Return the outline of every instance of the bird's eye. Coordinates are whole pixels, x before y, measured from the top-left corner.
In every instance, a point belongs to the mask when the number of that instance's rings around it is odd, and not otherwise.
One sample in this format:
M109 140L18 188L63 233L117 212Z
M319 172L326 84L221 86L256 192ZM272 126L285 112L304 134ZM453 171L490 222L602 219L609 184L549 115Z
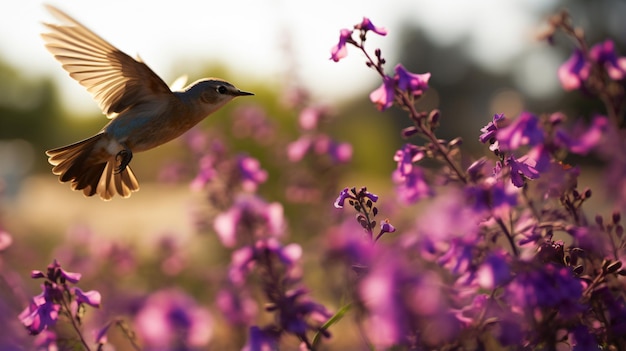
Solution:
M227 92L227 88L224 86L220 85L217 89L217 92L221 94L225 94Z

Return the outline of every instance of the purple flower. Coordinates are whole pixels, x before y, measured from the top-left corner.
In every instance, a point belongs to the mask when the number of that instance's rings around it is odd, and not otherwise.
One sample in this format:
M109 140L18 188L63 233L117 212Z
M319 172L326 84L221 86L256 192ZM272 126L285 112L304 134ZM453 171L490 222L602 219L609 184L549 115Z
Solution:
M173 349L181 345L189 347L198 347L207 345L212 337L213 329L213 323L212 318L208 310L197 305L193 298L178 290L162 290L150 295L135 317L135 329L140 336L147 350L164 350Z
M215 168L215 157L211 155L204 155L199 161L199 166L198 173L195 177L190 184L191 189L196 191L200 191L211 181L218 175L217 171Z
M76 301L79 305L84 303L89 305L93 307L100 307L101 301L101 294L97 291L93 290L84 292L78 287L74 287L72 290L76 297Z
M411 169L411 172L403 175L399 169L395 170L392 174L392 178L396 186L396 193L399 199L405 203L408 204L414 203L424 198L432 196L433 192L426 181L424 173L421 167L413 165Z
M608 119L604 116L595 116L588 128L580 123L578 123L571 134L560 128L556 131L555 138L555 143L573 153L585 155L598 144L606 132L609 124Z
M328 153L332 160L336 163L344 163L349 162L352 158L353 150L352 145L346 142L333 142L330 146Z
M338 62L341 59L347 56L347 51L346 44L353 42L351 35L352 35L352 30L346 29L341 29L340 34L339 43L331 48L331 55L330 60L331 58L334 62Z
M59 346L57 343L57 336L55 332L49 330L45 330L36 336L34 344L38 350L60 350Z
M285 267L286 275L295 277L300 273L295 270L296 264L302 255L302 247L294 243L283 246L274 238L258 240L254 245L249 246L245 246L233 252L231 256L231 263L229 269L229 278L235 285L242 284L247 276L260 261L270 258L275 258Z
M325 245L330 256L342 260L348 265L366 266L375 255L377 247L372 240L365 240L365 237L359 234L363 232L363 227L351 219L342 222L339 226L330 228L326 236Z
M387 30L383 27L378 27L374 26L369 18L363 17L363 18L362 22L354 26L355 29L358 29L366 32L370 30L379 35L384 36L387 34Z
M237 163L238 167L241 177L242 185L243 189L249 192L256 192L258 185L266 181L268 177L268 172L260 168L260 162L256 159L253 158L246 155L240 155L237 159Z
M395 153L393 160L397 162L397 171L403 176L407 176L413 172L414 163L424 158L424 152L416 146L412 144L405 144L402 148Z
M27 308L20 313L18 317L22 323L32 335L36 335L47 329L48 327L52 327L56 324L61 306L59 303L55 303L52 296L55 292L49 287L42 285L43 292L40 294L32 298Z
M612 40L607 40L602 43L596 44L591 48L589 53L590 59L596 62L605 68L607 73L612 80L622 80L626 75L626 57L617 57L615 50L614 44Z
M589 77L590 69L590 65L586 60L583 53L580 49L575 49L571 57L562 65L558 68L557 74L562 86L565 91L569 91L581 88L583 84Z
M477 271L477 281L480 286L485 289L493 289L501 285L509 280L511 276L510 267L510 258L504 251L497 251L488 256Z
M20 313L18 317L24 326L34 335L38 334L50 327L54 326L60 314L70 315L74 319L82 304L87 304L95 307L99 307L101 300L100 292L94 291L84 292L77 287L68 287L68 283L75 284L80 280L81 273L66 272L55 259L47 268L46 273L34 269L31 273L32 279L46 279L42 287L42 293L32 298L28 306ZM64 306L69 306L69 311L62 309Z
M396 231L396 228L392 225L388 219L387 219L383 221L380 226L380 232L379 236L380 236L385 233L392 233Z
M422 95L424 91L428 89L428 81L431 75L430 73L420 74L415 74L410 72L406 70L402 64L397 64L395 67L395 73L396 73L394 77L397 82L399 89L407 92L414 96Z
M383 77L383 84L369 95L371 101L376 105L378 110L383 111L387 109L393 105L395 97L395 80L388 76Z
M214 228L223 245L227 247L235 247L238 237L243 237L248 236L247 240L273 236L278 237L283 235L285 226L283 211L283 206L279 203L267 203L258 197L252 196L240 196L229 210L216 216L213 223Z
M333 315L322 305L313 301L310 297L307 296L307 291L303 288L298 288L287 292L272 304L265 308L269 311L278 311L278 323L282 329L294 335L301 337L301 339L306 340L306 332L309 330L317 330L318 328L310 322L321 325Z
M310 136L302 136L297 140L288 144L287 149L287 153L288 159L292 162L297 162L303 159L307 152L311 149L313 141Z
M557 265L550 263L545 264L527 265L526 269L518 272L512 281L505 289L505 299L514 311L521 313L531 310L536 319L540 317L543 309L547 313L557 310L562 317L571 316L582 309L580 302L583 290L583 282L572 274L571 268Z
M33 270L31 273L31 278L35 279L42 278L46 278L52 282L59 282L63 284L67 281L73 284L77 284L81 277L81 274L79 273L68 272L63 269L62 268L56 259L49 265L48 265L46 273L38 270Z
M249 337L247 342L241 351L271 351L278 350L278 344L280 336L280 333L270 328L265 329L261 329L256 326L252 326L249 330Z
M512 182L515 186L519 188L524 185L524 178L532 179L536 179L539 177L539 173L534 167L536 162L526 156L517 159L513 156L509 156L505 161L505 165L510 168L510 177Z
M415 326L427 324L429 328L429 333L420 335L420 342L425 344L441 342L454 336L458 328L458 323L447 309L445 295L441 288L443 283L437 275L405 260L400 252L391 250L382 254L370 269L369 274L362 279L358 287L359 296L368 312L364 324L368 337L376 348L385 349L395 345L411 345L411 339Z
M315 107L309 107L302 110L299 116L299 121L300 127L304 130L312 130L316 129L321 118L324 112L325 112L323 108Z
M495 142L496 131L497 131L499 126L499 122L504 120L505 118L503 113L499 114L494 114L492 121L488 123L485 127L481 128L482 133L479 137L479 142L484 143L489 142L493 140Z
M240 325L250 325L254 320L257 314L257 304L251 297L247 290L230 286L223 289L218 292L215 303L226 319L228 323L235 326Z
M12 238L10 234L0 228L0 252L4 250L9 247L12 243Z
M524 145L534 146L543 142L544 138L544 133L536 116L527 112L523 112L520 116L507 127L497 130L496 135L497 140L501 149L507 151L515 150Z
M505 186L504 182L491 177L476 185L466 187L465 192L476 213L491 212L497 214L506 212L517 204L517 195Z
M334 203L334 207L337 208L343 208L346 199L357 199L350 193L350 189L347 187L341 191L339 196L337 198Z

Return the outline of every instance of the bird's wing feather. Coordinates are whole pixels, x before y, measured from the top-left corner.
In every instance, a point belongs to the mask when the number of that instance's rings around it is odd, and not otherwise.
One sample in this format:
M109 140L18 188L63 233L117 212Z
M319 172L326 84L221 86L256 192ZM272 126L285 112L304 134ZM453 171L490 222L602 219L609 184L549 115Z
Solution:
M47 4L48 11L64 23L60 24L43 23L51 32L42 34L46 47L62 65L67 72L90 92L104 113L110 118L114 118L120 113L134 106L159 100L172 93L166 83L159 77L144 63L140 59L136 60L121 51L103 39L63 12Z

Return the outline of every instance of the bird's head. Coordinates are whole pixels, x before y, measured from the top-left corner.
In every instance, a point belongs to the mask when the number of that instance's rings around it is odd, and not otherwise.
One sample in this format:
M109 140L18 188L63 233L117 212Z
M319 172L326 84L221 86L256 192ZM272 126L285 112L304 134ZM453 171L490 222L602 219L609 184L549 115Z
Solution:
M201 109L210 113L218 109L236 97L241 96L254 95L253 93L242 91L237 88L230 83L220 79L213 78L209 78L194 82L185 89L184 94L197 104L201 104Z

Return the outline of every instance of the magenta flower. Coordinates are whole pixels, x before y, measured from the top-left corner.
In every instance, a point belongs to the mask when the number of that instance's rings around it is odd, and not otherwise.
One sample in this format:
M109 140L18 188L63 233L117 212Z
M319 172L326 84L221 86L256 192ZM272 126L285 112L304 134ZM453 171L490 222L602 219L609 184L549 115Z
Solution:
M407 92L414 96L418 96L422 95L424 91L428 89L428 81L431 75L430 73L419 74L415 74L410 72L406 70L402 64L397 64L395 68L395 75L394 77L397 82L399 89Z
M489 255L482 264L476 273L478 284L485 289L493 289L507 282L511 278L510 265L510 257L504 252L500 250Z
M61 305L55 302L53 295L56 291L49 287L42 285L43 292L40 294L32 298L27 308L20 313L18 317L22 323L32 335L36 335L50 327L54 326L58 318Z
M383 77L383 84L378 88L371 93L370 94L370 100L376 105L378 110L383 111L387 109L393 105L395 97L395 80L388 76Z
M219 291L216 298L216 305L230 324L235 326L242 325L250 325L254 320L257 314L257 304L255 301L250 295L247 290L230 286Z
M499 114L494 114L492 121L482 128L481 129L482 134L479 137L479 141L482 143L492 142L496 142L495 138L496 132L499 128L500 121L504 121L505 117L503 113Z
M267 180L268 176L268 172L262 169L258 160L253 158L246 155L240 155L237 159L237 163L241 178L242 185L243 189L249 192L255 192L257 189L259 184L263 183Z
M235 246L238 239L243 240L259 239L265 237L281 237L284 233L285 223L283 213L283 206L279 203L267 203L259 197L251 196L241 196L236 200L234 205L227 211L219 214L215 219L213 224L216 232L220 240L224 246L231 248Z
M614 42L611 40L607 40L602 43L596 44L591 48L589 53L590 59L596 62L605 68L607 73L612 80L622 80L626 75L626 57L617 57L615 50Z
M339 196L337 198L334 203L334 207L337 208L343 208L345 203L345 200L350 199L357 199L350 193L350 189L347 187L341 191Z
M580 311L581 307L580 302L583 290L583 282L572 274L571 268L549 263L540 265L530 266L517 274L511 283L506 286L505 293L505 297L513 310L518 311L533 311L535 318L541 317L542 310L547 314L557 310L560 314L567 315L572 315L573 312Z
M373 203L377 202L379 197L376 195L368 191L366 187L361 187L357 193L356 187L350 188L345 187L340 193L340 194L334 203L334 208L343 208L346 198L352 201L350 203L352 206L353 202L364 201L366 198Z
M65 271L55 259L47 268L46 272L35 270L31 271L31 278L36 279L46 279L42 285L42 293L32 298L28 306L19 314L18 318L31 334L35 335L40 333L55 325L58 318L61 313L69 315L74 319L82 304L86 304L96 307L100 306L101 298L100 293L96 291L92 291L84 292L77 287L68 287L68 283L75 284L80 280L81 274ZM62 310L64 306L71 306L69 311Z
M495 213L505 212L517 204L517 198L516 194L510 191L501 180L495 179L492 177L486 179L481 183L476 185L465 187L465 193L475 212L478 213L490 212Z
M507 127L497 130L496 134L496 138L501 149L507 151L515 150L524 145L533 146L537 145L543 142L544 138L544 132L539 123L539 119L534 115L528 112L524 112Z
M585 126L581 123L577 124L571 134L560 128L556 131L555 138L555 143L573 153L585 155L598 144L606 132L609 124L608 119L604 116L596 116L592 121L590 126Z
M300 127L304 130L312 130L316 129L326 110L324 107L309 107L304 109L300 112L299 119L298 117Z
M13 241L11 235L7 232L0 228L0 252L4 250L9 247L12 243Z
M269 258L276 258L284 267L287 276L293 276L290 278L295 278L299 273L295 270L296 264L302 255L302 249L300 245L294 243L283 246L274 238L258 240L254 245L245 246L233 252L231 256L231 263L229 269L229 279L236 285L242 284L247 276L257 265L261 261L267 260Z
M345 163L349 162L352 158L353 150L351 144L346 142L333 142L330 146L328 154L335 163Z
M383 221L380 226L380 232L379 236L385 233L392 233L396 231L396 228L392 225L388 219L387 219Z
M569 91L581 88L586 80L589 78L590 70L590 64L586 60L582 51L578 49L575 49L571 57L559 67L557 74L562 86L565 91Z
M352 30L346 29L341 29L340 34L339 43L331 48L331 55L330 60L331 58L334 62L338 62L341 59L347 56L347 51L346 44L353 42L351 35L352 35Z
M412 144L405 144L401 149L396 151L393 160L397 162L397 171L403 176L411 174L413 170L414 163L424 158L425 155L423 151L416 146Z
M86 304L96 308L100 307L101 301L101 294L97 291L93 290L84 292L78 287L73 287L72 290L76 297L76 302L79 304Z
M38 270L33 270L31 273L31 278L35 279L42 278L46 278L52 282L57 282L60 278L60 283L64 284L66 281L75 284L80 280L82 274L78 273L68 272L62 269L60 265L56 259L49 265L46 273Z
M193 298L179 290L163 290L154 293L149 296L135 317L135 329L143 341L146 350L168 350L177 349L182 345L193 348L207 345L212 338L213 330L213 322L212 317L208 310L199 306Z
M364 31L364 32L371 31L379 35L384 36L387 34L387 30L383 27L378 27L374 26L369 18L363 17L363 18L362 22L354 26L355 29L358 29Z
M280 336L280 332L269 328L262 329L256 326L252 326L249 330L249 335L248 340L246 344L242 349L242 351L268 351L277 350L280 348L278 347Z
M216 161L214 155L207 154L200 159L198 163L199 166L198 173L189 185L192 190L198 191L202 190L205 186L217 176L217 170L215 169L215 165Z
M395 170L392 174L392 178L396 185L396 194L400 200L407 204L412 204L424 198L432 196L433 192L426 181L424 173L421 167L415 165L411 167L411 172L403 175L399 169Z
M290 143L287 147L287 155L288 159L292 162L297 162L303 159L307 152L311 149L313 141L310 136L302 136L297 140Z
M539 176L539 172L535 168L535 161L525 156L517 159L513 156L509 156L505 161L505 165L510 168L510 177L512 182L516 187L521 188L524 184L524 178L533 179L537 179Z
M368 337L376 349L387 349L399 345L411 345L412 336L417 326L426 324L430 327L429 333L420 335L420 343L428 344L433 342L446 340L454 336L458 330L458 323L452 316L447 307L445 294L442 290L442 282L439 276L407 261L400 251L390 251L381 255L358 286L358 293L367 312L364 324Z

